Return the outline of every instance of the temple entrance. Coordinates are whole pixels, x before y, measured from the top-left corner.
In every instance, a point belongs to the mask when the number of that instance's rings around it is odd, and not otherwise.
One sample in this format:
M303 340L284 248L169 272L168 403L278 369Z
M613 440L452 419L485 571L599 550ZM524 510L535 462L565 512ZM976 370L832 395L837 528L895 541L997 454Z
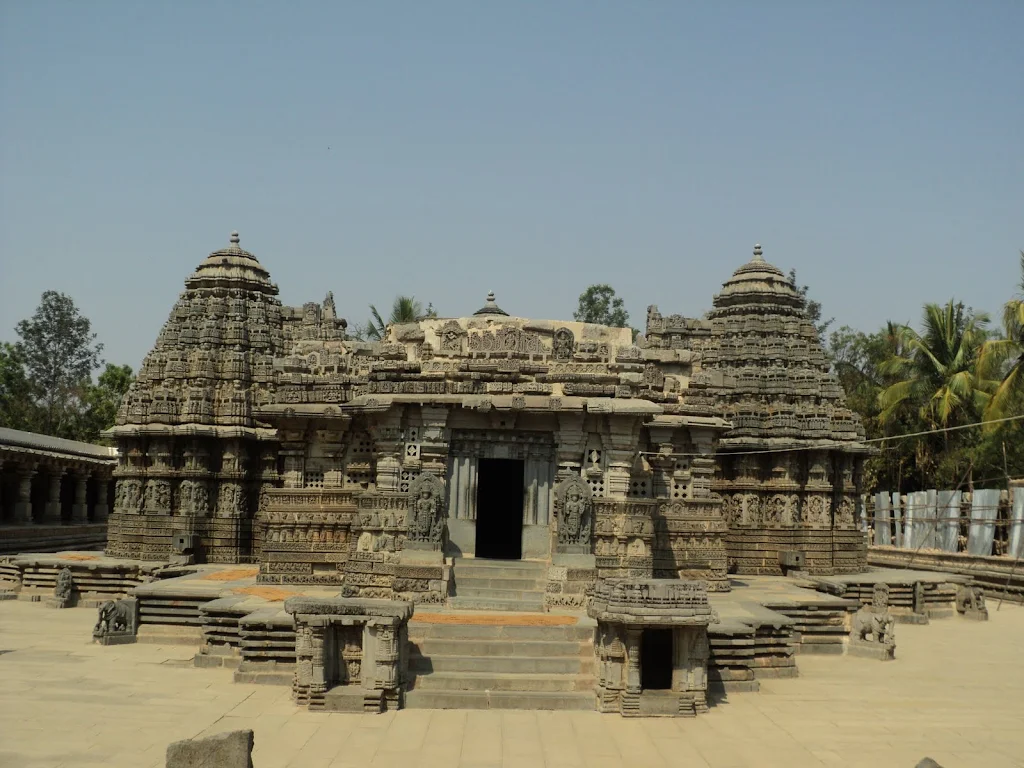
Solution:
M476 557L502 559L522 559L522 529L524 486L524 462L520 460L496 459L479 459L478 467L476 508L477 514L475 551Z

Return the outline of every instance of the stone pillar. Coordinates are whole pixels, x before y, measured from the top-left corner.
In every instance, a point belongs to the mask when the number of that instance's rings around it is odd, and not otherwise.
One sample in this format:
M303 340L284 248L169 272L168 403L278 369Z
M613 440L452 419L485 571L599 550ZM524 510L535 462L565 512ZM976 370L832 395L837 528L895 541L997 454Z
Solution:
M557 467L555 481L556 485L571 476L580 474L580 470L586 445L586 435L583 431L583 413L558 413L559 428L556 437L556 455Z
M310 620L310 627L312 634L311 640L312 678L310 684L310 693L311 697L325 693L327 689L325 662L325 647L328 621L321 617L316 617Z
M642 629L627 627L626 634L627 671L626 682L626 694L637 694L641 693L641 647Z
M61 483L65 470L59 467L51 467L48 486L48 494L44 512L43 524L58 525L61 523Z
M96 503L94 509L94 522L98 523L107 521L109 512L108 499L108 479L102 475L97 474L95 479L97 483L97 490Z
M17 500L14 505L13 523L17 525L27 525L33 522L31 493L32 480L37 472L34 464L20 465L17 472L18 484Z
M80 470L74 474L75 483L74 498L71 521L74 524L86 524L88 520L87 491L87 483L90 473L85 470Z

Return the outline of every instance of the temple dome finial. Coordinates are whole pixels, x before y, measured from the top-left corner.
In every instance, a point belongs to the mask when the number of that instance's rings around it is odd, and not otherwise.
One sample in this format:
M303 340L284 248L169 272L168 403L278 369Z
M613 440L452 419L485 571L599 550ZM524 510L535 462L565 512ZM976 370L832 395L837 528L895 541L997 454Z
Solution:
M487 298L485 304L482 308L476 311L473 315L502 315L507 316L508 313L503 310L496 304L495 295L493 291L488 291Z
M240 244L240 237L238 231L232 231L230 236L230 240L231 244L236 245Z
M762 248L759 243L754 245L753 256L752 261L764 261L762 254Z

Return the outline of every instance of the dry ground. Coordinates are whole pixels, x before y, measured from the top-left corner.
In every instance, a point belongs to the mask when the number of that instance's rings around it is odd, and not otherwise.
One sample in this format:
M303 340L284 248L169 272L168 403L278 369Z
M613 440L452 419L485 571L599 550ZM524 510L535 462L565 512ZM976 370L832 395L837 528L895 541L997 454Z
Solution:
M295 708L286 688L234 684L228 671L189 668L193 648L141 644L106 648L88 642L95 610L50 610L36 603L0 601L0 766L7 768L100 767L163 768L166 745L171 741L239 728L255 729L255 768L368 766L579 767L630 766L850 766L910 768L927 754L947 768L1024 766L1024 607L990 603L991 621L985 624L953 619L897 628L897 662L884 663L848 657L798 657L801 678L764 681L760 694L737 694L697 719L629 719L586 712L404 711L377 716L312 713Z

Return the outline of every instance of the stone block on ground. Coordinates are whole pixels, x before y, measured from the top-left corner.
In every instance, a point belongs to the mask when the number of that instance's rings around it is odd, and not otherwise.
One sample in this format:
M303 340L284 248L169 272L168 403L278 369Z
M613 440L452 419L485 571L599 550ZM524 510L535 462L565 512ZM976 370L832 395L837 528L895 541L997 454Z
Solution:
M173 743L168 746L166 756L166 768L253 768L251 756L254 744L254 732L250 730L238 730L198 739L185 740Z

